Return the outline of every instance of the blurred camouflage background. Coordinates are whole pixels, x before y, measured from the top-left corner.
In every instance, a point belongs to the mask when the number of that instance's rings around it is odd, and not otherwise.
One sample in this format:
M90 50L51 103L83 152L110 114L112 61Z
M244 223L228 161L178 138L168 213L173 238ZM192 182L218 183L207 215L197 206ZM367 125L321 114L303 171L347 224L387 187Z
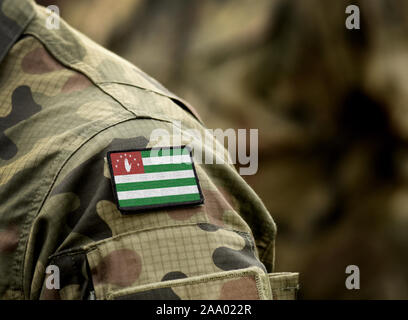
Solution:
M408 298L408 4L407 0L364 0L351 2L343 0L64 0L38 0L43 5L57 4L63 18L94 40L132 62L164 84L168 88L194 105L209 128L259 128L259 170L257 174L246 178L261 197L278 225L276 271L301 271L301 298L348 299ZM350 3L359 5L361 12L361 30L350 31L345 28L345 8ZM359 265L361 273L361 290L348 291L345 287L346 265Z

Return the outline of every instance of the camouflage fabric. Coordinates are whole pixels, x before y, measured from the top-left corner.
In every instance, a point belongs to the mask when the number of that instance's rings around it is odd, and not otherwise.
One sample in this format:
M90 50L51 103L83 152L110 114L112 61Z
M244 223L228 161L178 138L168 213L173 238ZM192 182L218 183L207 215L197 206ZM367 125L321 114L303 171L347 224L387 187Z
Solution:
M206 202L200 206L157 210L124 216L119 212L114 202L106 156L107 151L150 147L154 143L149 140L153 130L160 128L171 132L176 121L181 121L183 129L194 129L204 134L204 127L191 107L134 66L92 42L62 21L58 31L45 28L47 11L31 1L0 0L0 259L0 298L5 299L255 299L292 298L297 284L297 274L273 274L274 258L275 224L259 198L230 165L198 164L196 168ZM47 289L45 269L49 265L57 265L60 271L60 290ZM207 150L214 157L222 156L215 151ZM279 292L293 292L286 295Z

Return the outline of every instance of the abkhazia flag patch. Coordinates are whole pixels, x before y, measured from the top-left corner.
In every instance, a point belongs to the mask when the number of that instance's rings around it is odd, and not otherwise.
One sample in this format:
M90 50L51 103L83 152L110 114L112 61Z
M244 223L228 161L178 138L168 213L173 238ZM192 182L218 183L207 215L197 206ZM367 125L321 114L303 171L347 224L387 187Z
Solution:
M112 185L119 210L124 213L154 208L160 208L173 206L202 204L204 200L195 169L190 148L184 146L180 147L173 147L146 149L119 151L112 151L108 152L107 157L110 169Z

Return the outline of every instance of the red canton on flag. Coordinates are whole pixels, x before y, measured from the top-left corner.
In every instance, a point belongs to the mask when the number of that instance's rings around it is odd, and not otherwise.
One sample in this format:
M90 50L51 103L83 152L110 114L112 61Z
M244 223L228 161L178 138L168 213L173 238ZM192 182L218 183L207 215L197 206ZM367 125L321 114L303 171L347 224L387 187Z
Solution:
M112 167L114 176L121 175L131 174L144 173L142 158L140 150L134 152L112 153L111 156Z

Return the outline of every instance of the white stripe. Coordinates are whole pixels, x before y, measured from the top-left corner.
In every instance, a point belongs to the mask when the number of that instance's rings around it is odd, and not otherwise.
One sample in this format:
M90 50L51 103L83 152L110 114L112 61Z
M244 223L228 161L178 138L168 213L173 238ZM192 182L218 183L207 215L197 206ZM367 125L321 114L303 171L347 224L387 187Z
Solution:
M156 157L142 158L143 164L144 165L156 165L160 164L185 163L191 163L191 159L190 155L178 155L174 156L162 156Z
M176 187L162 188L150 189L130 191L126 191L118 192L118 199L121 200L135 199L155 197L168 196L188 194L194 194L199 192L197 186L184 186L180 187Z
M148 173L128 175L121 175L115 176L115 184L124 183L139 182L148 181L167 180L174 179L187 178L191 178L195 177L193 170L182 170L178 171L170 171L162 172Z

